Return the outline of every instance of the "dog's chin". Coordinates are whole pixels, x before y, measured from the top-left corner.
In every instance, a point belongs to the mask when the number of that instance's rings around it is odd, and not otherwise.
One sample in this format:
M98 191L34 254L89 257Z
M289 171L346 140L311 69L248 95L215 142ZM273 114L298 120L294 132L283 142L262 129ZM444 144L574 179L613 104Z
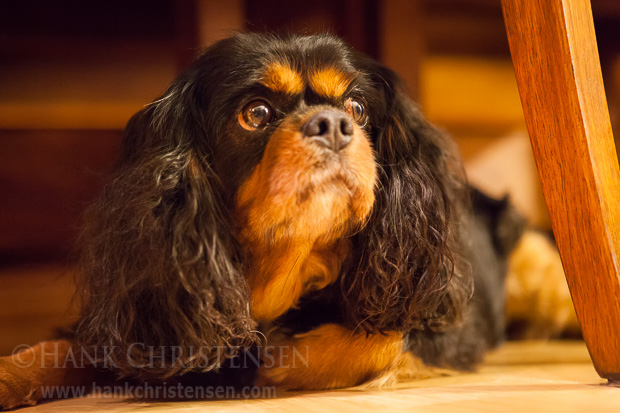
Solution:
M371 210L374 199L373 188L374 184L359 181L357 172L346 168L339 162L334 162L328 165L324 165L296 174L295 191L289 192L279 189L263 200L263 207L259 210L267 212L260 215L249 213L247 228L253 229L254 239L257 235L263 243L299 242L314 241L325 244L354 232L362 226ZM282 177L278 175L273 177L275 181L279 181ZM277 182L272 182L270 187L278 186ZM254 207L249 210L258 211Z
M361 184L354 179L353 174L340 170L334 171L321 171L311 174L306 185L303 185L296 197L292 214L299 216L304 224L313 227L312 234L326 234L337 232L340 236L344 232L358 226L367 216L369 209L360 208L356 202L356 198L362 190ZM311 229L307 227L306 232Z
M355 172L348 166L336 155L331 156L327 159L318 163L305 174L300 174L296 203L302 205L307 202L312 202L313 198L326 193L332 193L346 199L352 199L359 189L362 183L357 180Z
M300 185L300 190L287 201L288 207L283 219L273 228L274 239L280 239L301 240L301 238L314 239L321 243L328 243L332 240L345 236L357 229L362 225L370 211L368 203L360 203L364 189L361 187L361 183L356 181L352 173L338 169L333 171L329 170L320 170L309 174L305 184Z

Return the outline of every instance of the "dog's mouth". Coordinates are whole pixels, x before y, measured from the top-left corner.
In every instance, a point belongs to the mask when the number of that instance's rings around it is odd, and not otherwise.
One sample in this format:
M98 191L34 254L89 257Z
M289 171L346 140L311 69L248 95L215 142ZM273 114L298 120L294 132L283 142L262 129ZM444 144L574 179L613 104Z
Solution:
M327 162L316 163L314 170L310 173L306 184L300 188L297 194L297 202L302 203L310 201L313 195L328 192L333 192L346 197L354 197L361 183L356 178L354 172L350 170L347 166L343 165L341 160L333 160L331 159Z

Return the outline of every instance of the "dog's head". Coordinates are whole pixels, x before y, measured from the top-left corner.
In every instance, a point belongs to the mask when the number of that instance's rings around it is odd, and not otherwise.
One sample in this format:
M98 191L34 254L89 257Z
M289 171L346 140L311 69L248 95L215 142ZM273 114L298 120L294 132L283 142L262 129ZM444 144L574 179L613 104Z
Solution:
M120 350L113 358L122 373L141 374L136 364L149 357L148 346L182 348L182 360L190 360L189 347L200 347L208 371L216 360L204 347L248 347L257 341L256 321L273 320L292 308L304 293L337 282L341 284L343 317L351 327L370 331L439 328L458 319L469 292L469 280L456 261L459 244L457 214L461 208L459 168L445 148L440 134L429 125L406 96L395 73L356 53L333 36L278 37L245 33L213 45L158 99L132 118L127 128L121 159L115 176L90 214L83 239L82 267L86 301L77 339L87 345L106 345ZM163 377L186 369L161 365L151 371Z

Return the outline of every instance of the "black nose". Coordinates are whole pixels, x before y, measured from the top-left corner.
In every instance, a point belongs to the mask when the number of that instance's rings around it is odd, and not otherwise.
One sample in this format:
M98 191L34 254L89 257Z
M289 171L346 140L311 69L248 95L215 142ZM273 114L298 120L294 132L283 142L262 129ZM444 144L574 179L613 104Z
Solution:
M342 112L334 110L326 110L318 113L313 116L302 126L301 130L304 135L318 145L332 150L337 152L347 146L350 142L352 138L354 130L352 122L346 114Z

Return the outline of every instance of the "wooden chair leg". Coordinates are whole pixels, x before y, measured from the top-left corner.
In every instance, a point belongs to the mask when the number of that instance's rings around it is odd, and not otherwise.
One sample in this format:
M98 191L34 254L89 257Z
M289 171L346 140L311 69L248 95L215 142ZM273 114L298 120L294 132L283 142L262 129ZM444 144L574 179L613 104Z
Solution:
M600 376L612 380L620 380L620 175L603 85L589 0L502 0L505 22L524 113L545 197L573 301L593 363Z

